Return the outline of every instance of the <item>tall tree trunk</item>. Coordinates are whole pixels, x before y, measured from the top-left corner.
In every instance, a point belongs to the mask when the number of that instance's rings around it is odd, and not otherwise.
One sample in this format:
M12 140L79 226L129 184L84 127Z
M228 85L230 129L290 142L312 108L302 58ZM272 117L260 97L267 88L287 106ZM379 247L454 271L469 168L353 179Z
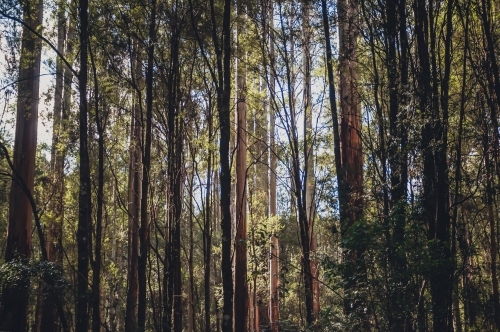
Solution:
M174 149L174 167L175 171L172 175L174 176L173 187L173 215L172 215L174 223L173 222L172 246L172 263L170 267L170 271L172 275L173 289L173 314L174 322L173 326L175 332L182 332L182 286L181 261L180 222L181 224L182 202L182 156L183 124L181 118L177 117L174 130L175 136Z
M193 191L195 173L192 165L190 184L189 191L189 248L188 259L189 277L188 300L188 332L194 332L196 324L195 323L195 302L194 298L195 294L194 263L194 236L193 232L194 220L194 206L193 202L194 190Z
M179 86L180 82L179 59L179 29L177 25L177 12L174 12L171 26L172 34L170 41L171 51L171 65L169 69L167 85L168 101L168 173L169 185L167 202L169 206L168 219L169 226L166 230L165 235L166 248L165 253L164 296L163 331L171 331L172 327L174 331L179 332L182 330L182 284L180 260L181 249L180 238L180 226L182 207L182 172L181 168L182 162L182 120L179 114ZM173 325L172 322L172 309L173 311Z
M270 285L269 317L271 332L278 332L279 324L279 294L278 290L279 280L279 240L277 234L277 188L277 179L276 175L277 169L277 163L275 137L275 68L276 64L275 53L274 26L274 1L269 0L269 17L267 18L269 26L269 47L270 69L269 74L269 115L270 119L269 130L270 161L269 178L269 214L273 221L273 229L271 237L269 271Z
M92 276L92 289L91 293L92 299L92 332L99 332L101 329L101 284L102 240L102 222L103 218L104 192L104 124L105 118L99 104L99 86L95 61L92 49L89 44L89 50L94 81L94 106L95 116L98 138L98 169L97 192L97 206L95 228L95 248L94 259L91 263L93 271Z
M295 84L293 68L294 48L293 33L289 37L284 40L283 47L286 81L288 96L288 107L284 107L286 125L288 130L287 134L291 152L291 187L294 198L296 211L298 219L302 260L302 275L304 283L304 294L306 314L306 322L307 326L311 326L314 322L313 307L312 280L310 253L310 235L309 224L306 213L305 184L302 179L301 170L301 156L299 139L297 125L297 117L293 92ZM288 31L286 31L283 16L284 15L280 15L280 24L284 36L288 36ZM280 14L282 11L281 3L279 3ZM289 42L291 46L290 52L288 49Z
M457 256L456 244L458 241L459 247L462 251L467 246L464 236L466 225L458 225L458 215L459 203L462 199L461 184L462 186L462 152L463 126L465 118L466 91L467 81L467 53L469 46L469 16L467 7L467 11L464 29L464 42L462 64L461 91L460 100L460 107L456 150L455 163L454 184L453 207L451 224L454 230L452 237L453 244L452 247L452 258ZM459 283L460 279L457 277L454 281L454 297L453 302L454 306L453 310L454 312L455 332L462 332L462 320L460 312L460 302ZM465 330L467 330L467 312L468 300L466 295L463 296L464 310L464 316ZM466 255L462 254L463 263L465 267ZM464 268L463 274L465 277L467 268ZM467 287L463 285L464 291ZM466 282L466 277L462 279Z
M339 196L343 191L343 184L344 182L343 177L340 140L339 128L338 113L336 99L333 65L333 58L332 54L329 20L326 0L322 0L322 11L324 32L325 36L326 54L327 69L329 93L330 110L332 115L332 122L334 141L334 148L335 166L339 191ZM343 207L341 204L341 210Z
M127 282L127 293L125 323L125 332L135 332L137 327L137 310L138 288L138 263L139 227L141 212L141 206L142 160L141 156L142 136L142 108L141 83L142 79L141 74L141 68L138 49L137 45L133 45L133 52L131 64L131 71L133 74L132 81L134 85L133 104L133 111L131 118L129 156L128 195L128 249Z
M389 325L391 331L400 331L404 330L409 321L405 309L410 301L408 291L401 285L407 285L409 281L405 278L406 272L406 253L400 249L404 242L405 235L406 201L406 189L407 183L405 174L407 156L404 150L404 141L407 134L403 129L403 118L405 103L404 92L407 84L406 51L407 46L406 37L406 0L392 0L386 7L386 18L385 27L386 33L387 55L386 61L389 93L389 126L390 138L388 148L388 160L390 168L390 189L391 197L390 204L392 213L388 217L390 221L387 225L393 225L392 237L388 236L388 243L389 249L388 253L392 276L390 286L390 296ZM397 59L398 41L398 32L400 43L400 66L398 67ZM393 24L399 21L399 33L398 24Z
M88 328L88 280L90 248L89 244L91 234L90 230L91 220L91 191L90 168L88 149L88 107L87 102L88 58L87 60L89 39L88 36L88 0L80 0L79 8L80 26L80 63L79 82L80 104L79 125L80 149L79 153L80 159L80 177L79 200L79 215L77 236L78 252L78 282L76 312L76 332L87 332Z
M231 76L230 68L231 58L231 32L230 23L232 7L232 2L229 0L224 0L224 5L222 29L222 44L217 33L217 26L214 0L210 0L210 4L212 27L212 39L216 53L217 69L217 102L220 131L219 149L220 161L220 176L219 174L220 188L221 224L222 236L221 241L222 246L221 261L223 298L222 323L222 332L229 332L233 330L233 283L231 263L231 176L229 158L229 150L231 125L230 116Z
M147 260L149 252L149 232L148 199L150 179L151 149L151 140L153 109L153 94L154 72L154 54L156 39L156 0L151 0L150 6L151 10L149 26L149 43L147 52L148 56L146 79L146 119L144 151L142 156L143 172L141 195L141 224L139 229L140 255L138 259L138 318L137 322L139 331L145 331L147 298L146 280Z
M244 4L239 0L237 3L238 26L237 57L237 134L236 157L236 220L235 253L235 268L234 314L234 325L235 331L247 332L248 304L247 267L246 219L247 212L246 183L246 152L247 148L246 137L246 72L245 68L246 64L242 60L246 56L242 46L240 34L243 34L244 25Z
M315 257L317 244L317 238L314 232L314 223L316 211L316 206L314 201L315 189L313 142L314 135L312 125L313 121L312 102L311 68L312 64L311 57L311 38L312 34L310 22L311 8L312 4L310 0L304 0L302 6L302 16L303 62L304 80L303 84L304 88L303 100L304 110L304 170L305 174L304 194L306 215L309 226L311 265L312 282L313 316L316 321L319 317L319 300L318 263Z
M438 101L437 73L435 56L429 58L429 54L435 52L435 37L432 32L434 23L434 8L432 3L429 4L429 18L427 15L426 2L422 0L416 0L414 5L416 25L415 30L417 42L417 55L419 60L418 95L422 119L425 123L422 130L422 146L424 167L423 174L423 209L428 228L428 239L432 246L431 250L432 258L436 263L436 267L432 270L429 276L433 310L433 331L449 331L452 327L451 319L452 291L452 270L448 261L450 257L450 242L449 229L450 219L448 213L448 187L446 154L447 144L446 140L447 110L443 109L442 116ZM443 84L443 94L447 94L446 81L446 72ZM430 44L428 40L428 29L430 29Z
M493 288L493 304L495 312L494 320L497 327L500 319L496 314L498 309L495 304L498 300L498 287L497 264L497 252L498 252L496 231L497 227L496 219L494 209L494 180L492 172L492 162L490 156L491 151L490 146L489 129L486 124L484 130L485 131L483 140L486 172L486 200L488 220L489 224L490 250L489 254L491 260L490 264L492 284Z
M64 194L65 190L64 179L64 164L66 152L66 145L64 141L68 111L64 104L63 94L65 71L71 71L65 68L62 59L56 58L56 81L54 95L53 129L51 155L51 171L53 175L52 179L54 196L50 206L52 218L46 238L47 242L47 251L48 259L57 264L58 268L62 269L63 258L62 253L62 230L64 214ZM44 292L43 302L41 300L41 314L40 329L37 331L47 332L57 330L58 325L57 314L57 306L54 298L58 294L54 294L47 288ZM66 18L65 14L66 6L66 1L59 1L57 11L57 27L58 31L57 48L60 53L65 56L66 26Z
M358 89L357 59L358 17L358 0L342 0L337 3L339 24L339 92L341 119L340 123L341 159L342 169L347 171L341 173L342 183L339 191L341 230L343 238L349 237L349 231L356 223L360 222L363 215L363 160L361 135L361 113ZM345 261L347 265L344 277L345 284L344 288L345 292L344 309L346 314L360 315L364 329L369 329L370 324L367 315L360 311L365 305L364 291L358 291L358 284L366 281L366 269L364 265L364 250L365 244L357 242L354 247L345 248Z
M7 243L4 261L9 262L17 258L27 263L31 256L32 209L28 196L18 182L22 182L28 191L33 195L37 136L39 93L39 81L41 50L41 41L28 28L39 31L41 27L43 14L43 0L26 0L21 2L23 13L23 20L28 27L23 27L21 43L17 108L16 130L15 137L13 163L14 179L11 184L11 188L9 200L9 219L7 234ZM2 291L2 304L0 320L0 326L3 330L22 331L27 331L27 319L29 279L25 277L17 286L5 287Z
M498 156L500 152L500 147L498 129L499 128L497 114L498 103L500 100L500 72L496 58L495 45L495 40L491 24L492 8L491 0L481 0L481 7L480 12L484 35L486 39L487 57L490 69L488 74L492 76L492 83L497 101L496 105L490 105L490 114L492 122L494 140L493 153L496 165L497 177L498 181L500 181L500 170ZM496 273L496 249L491 248L492 270L492 286L493 304L495 315L495 323L497 330L500 330L500 300L498 280ZM492 243L491 246L496 246L496 238L493 239L495 227L490 224L490 228L493 234L490 234ZM495 250L495 254L493 256L493 250Z
M211 332L211 287L210 283L211 263L212 237L211 203L212 199L211 193L212 191L212 149L209 148L208 154L206 178L207 184L207 188L205 197L204 226L203 231L204 277L204 291L205 301L204 305L205 313L205 332ZM213 134L212 98L209 95L208 110L208 136L209 142L212 142Z

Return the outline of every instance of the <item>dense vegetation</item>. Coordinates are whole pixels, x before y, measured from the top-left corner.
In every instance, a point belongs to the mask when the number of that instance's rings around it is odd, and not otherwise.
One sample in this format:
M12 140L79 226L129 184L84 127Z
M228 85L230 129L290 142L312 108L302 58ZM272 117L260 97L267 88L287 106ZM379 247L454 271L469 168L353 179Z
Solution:
M0 3L0 210L0 331L273 331L500 331L498 270L500 158L499 104L500 4L497 0L339 0L335 1L232 0L5 0ZM38 128L51 128L49 143L43 142Z

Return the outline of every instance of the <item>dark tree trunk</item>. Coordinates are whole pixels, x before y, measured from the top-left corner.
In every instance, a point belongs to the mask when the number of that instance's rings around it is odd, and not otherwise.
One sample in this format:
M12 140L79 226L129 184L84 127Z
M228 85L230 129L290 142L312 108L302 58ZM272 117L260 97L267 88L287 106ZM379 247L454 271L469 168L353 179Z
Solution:
M211 297L210 274L211 270L212 238L211 202L212 182L212 150L209 149L208 154L206 179L207 183L207 187L205 199L204 224L203 232L204 276L204 292L205 300L204 304L205 314L205 332L211 332ZM209 96L208 109L208 135L209 141L212 141L213 133L212 99Z
M80 0L79 10L80 22L80 68L79 77L80 111L79 117L80 125L79 131L80 141L80 177L79 200L79 215L77 236L78 250L78 282L76 310L76 332L87 332L88 328L88 303L89 299L88 290L88 280L90 248L89 244L91 234L90 230L91 220L91 191L90 168L88 149L88 110L87 99L88 61L87 57L88 53L88 0Z
M188 332L195 332L195 312L196 308L195 299L195 289L194 266L194 234L193 230L194 226L194 204L193 200L194 192L193 188L194 186L195 171L193 169L191 172L191 177L189 183L189 244L188 261L189 277L188 300Z
M450 240L449 231L450 219L448 213L448 187L446 154L447 146L446 138L447 112L446 108L441 115L438 99L436 69L436 61L434 57L429 58L429 54L435 52L435 41L432 33L434 21L432 9L427 17L426 4L424 0L416 0L414 5L416 25L415 30L417 41L417 54L419 62L418 87L417 91L422 118L425 123L423 127L421 146L423 153L423 209L428 228L428 239L431 245L431 256L436 265L429 275L431 293L433 309L433 331L448 331L452 329L451 317L452 293L452 270L450 264ZM446 76L445 76L442 93L446 94ZM429 51L428 32L430 27L430 49ZM430 3L429 8L434 8Z
M94 81L94 106L95 116L98 138L98 168L97 191L97 205L95 229L95 248L94 259L91 263L93 271L92 278L92 332L98 332L101 330L101 282L101 265L102 259L101 255L102 247L102 228L104 197L104 123L105 119L99 104L99 86L95 61L92 49L89 44L89 49Z
M406 0L391 0L386 7L386 20L385 25L387 49L387 57L386 61L389 93L389 126L390 138L388 148L388 160L390 169L391 198L390 202L392 214L388 217L390 222L386 225L393 225L392 236L388 238L389 260L392 275L389 293L390 299L389 326L392 331L403 331L409 323L408 314L405 309L410 301L408 291L400 285L407 285L408 281L406 277L406 253L399 249L404 244L406 216L406 161L407 157L404 148L404 141L407 134L404 129L404 121L403 117L405 104L404 94L400 91L405 91L407 82L407 68L406 51L407 47L406 36ZM400 60L400 65L398 68L397 57L398 25L394 23L399 22Z
M231 78L231 33L230 22L232 7L232 2L229 0L224 0L224 5L222 29L222 44L217 33L217 26L214 0L210 0L211 19L212 27L212 39L216 53L217 69L217 103L220 131L219 149L220 161L220 173L219 177L220 183L221 225L222 235L221 241L222 246L221 261L223 298L222 319L222 332L229 332L233 330L233 283L231 257L231 177L231 173L229 159L229 150L231 126L230 116Z
M270 0L269 4L267 21L269 25L269 56L270 60L269 81L269 115L270 119L269 132L270 159L269 182L269 214L271 218L276 218L277 209L277 180L276 176L277 166L275 135L275 81L275 71L276 61L275 56L274 23L274 11L273 9L274 1ZM276 231L277 227L276 222L273 226L274 231L271 236L269 269L270 287L269 316L270 326L272 332L278 332L279 324L279 294L278 290L279 280L279 240Z
M246 178L246 170L247 166L246 155L247 151L246 132L247 123L246 122L246 72L245 68L246 64L242 61L245 57L240 35L245 27L244 19L244 4L239 0L237 3L237 19L238 23L237 49L237 126L236 157L236 217L235 254L234 281L235 285L234 296L234 325L235 331L247 332L248 306L247 264L247 224L246 217L247 213Z
M310 0L304 0L302 7L302 15L303 63L304 79L303 83L304 91L303 97L304 111L304 166L305 180L303 193L305 210L309 231L309 242L310 262L312 289L312 311L313 321L319 318L320 305L319 307L319 285L318 278L319 276L318 263L315 257L317 244L316 236L314 233L314 223L316 211L316 205L314 200L315 192L314 159L313 149L314 143L313 138L315 135L313 131L312 93L311 74L312 61L311 58L311 45L312 31L310 18L312 3Z
M167 176L169 180L168 199L169 210L168 215L168 225L165 235L166 248L165 253L165 271L163 283L164 287L164 297L163 330L179 332L182 330L182 293L181 260L180 225L182 209L182 145L183 141L182 132L183 128L182 119L179 115L180 110L179 105L180 98L179 93L180 76L179 65L179 35L180 33L177 20L177 13L175 10L171 28L172 34L170 42L171 54L170 65L167 84L168 104L168 172Z
M151 149L151 140L153 109L153 94L154 72L154 53L156 38L156 0L151 0L151 10L149 26L149 43L147 52L148 56L146 79L146 101L145 136L144 151L142 156L143 172L141 195L141 224L139 230L140 247L139 249L140 255L138 258L138 315L137 326L138 331L145 331L146 322L147 292L146 286L147 282L146 276L147 264L149 249L149 230L148 199L150 179Z
M131 63L131 71L133 74L132 83L133 81L135 91L133 105L133 112L131 120L129 158L128 197L128 211L129 215L128 222L128 250L127 283L127 293L125 321L125 332L135 332L137 327L137 310L138 288L138 263L139 227L141 212L141 206L142 160L141 156L142 136L142 108L141 83L142 79L138 48L134 45L134 51Z
M452 257L457 257L457 251L456 244L457 241L462 252L463 265L467 260L467 254L463 255L463 251L466 247L466 242L464 238L465 229L466 225L459 225L458 220L458 215L459 203L462 199L462 193L461 189L462 181L462 153L463 127L465 116L466 93L467 77L467 52L469 45L469 15L467 14L464 30L464 42L462 64L461 91L460 98L460 107L455 161L453 207L451 224L453 228L452 237ZM456 328L456 332L462 332L462 319L460 314L459 299L460 294L458 290L460 278L457 277L454 281L454 297L453 301L454 305L454 319ZM463 296L465 329L467 330L467 295ZM466 267L463 271L463 276L468 272ZM464 284L463 289L467 287Z
M496 164L497 178L500 182L500 167L498 158L500 147L498 129L497 107L500 100L500 72L496 58L495 43L492 27L491 25L492 5L490 0L481 0L481 7L480 12L484 35L486 39L487 57L489 68L488 75L492 76L490 79L497 101L496 105L490 102L490 116L492 121L493 135L493 157ZM497 330L500 330L500 300L499 289L496 265L497 265L496 258L497 260L496 236L494 239L496 220L490 220L491 238L491 259L492 295L493 304L495 316L495 323Z
M339 128L338 113L336 99L333 64L333 59L331 46L329 20L326 0L322 0L322 7L323 25L325 37L326 55L329 95L330 110L332 117L332 124L334 140L334 146L335 168L337 175L337 179L339 191L339 197L343 190L343 182L344 184L341 157L341 152Z

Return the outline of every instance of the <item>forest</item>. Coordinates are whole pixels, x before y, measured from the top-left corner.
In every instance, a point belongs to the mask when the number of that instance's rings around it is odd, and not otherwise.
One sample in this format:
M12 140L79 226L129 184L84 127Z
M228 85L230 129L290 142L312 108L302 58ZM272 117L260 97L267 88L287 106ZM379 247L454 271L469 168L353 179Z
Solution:
M500 213L500 59L500 0L1 0L0 5L0 331L112 332L116 331L207 332L350 331L437 332L500 331L499 255Z

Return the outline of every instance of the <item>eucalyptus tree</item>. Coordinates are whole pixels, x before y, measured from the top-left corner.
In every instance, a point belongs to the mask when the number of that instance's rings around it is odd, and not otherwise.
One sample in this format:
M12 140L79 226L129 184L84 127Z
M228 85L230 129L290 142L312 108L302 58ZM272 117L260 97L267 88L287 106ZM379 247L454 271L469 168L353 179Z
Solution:
M247 273L247 174L247 110L246 93L247 95L245 52L242 41L244 33L245 26L245 5L241 0L237 2L237 47L236 58L237 64L236 68L237 84L237 89L236 94L237 102L236 109L237 113L236 154L236 216L235 220L236 224L235 244L235 271L234 282L235 286L234 291L234 330L239 331L246 332L248 325L248 296Z
M32 247L31 236L33 213L29 198L33 193L34 185L38 117L40 64L41 56L41 41L33 31L40 32L43 15L43 1L33 1L27 0L20 3L23 15L22 21L24 22L21 41L21 53L19 61L19 78L17 104L16 129L14 145L13 168L13 177L9 199L9 210L7 238L7 244L5 254L5 261L9 262L18 259L26 263L30 259ZM0 320L0 326L7 330L26 331L28 324L27 320L29 280L25 276L18 286L8 285L2 290L2 304Z
M90 254L91 220L92 213L91 202L91 184L89 155L88 134L88 107L87 98L88 68L89 27L88 16L88 0L79 0L79 11L80 29L79 34L80 50L80 69L78 74L80 107L79 105L79 156L80 160L79 189L79 210L77 235L78 253L78 270L76 308L75 312L76 332L83 332L88 330L89 317L88 316L88 303L89 299L88 290L89 258Z

